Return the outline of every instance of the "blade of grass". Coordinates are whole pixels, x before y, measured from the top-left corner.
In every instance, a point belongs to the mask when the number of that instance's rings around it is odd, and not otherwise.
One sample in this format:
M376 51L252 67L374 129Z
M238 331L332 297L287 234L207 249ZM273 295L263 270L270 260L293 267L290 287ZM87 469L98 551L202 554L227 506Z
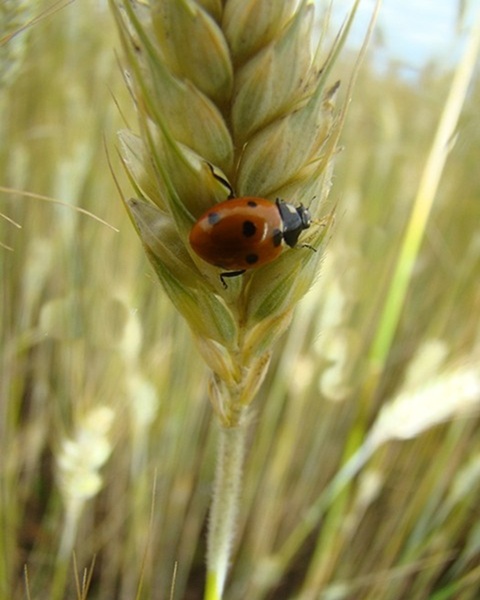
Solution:
M474 74L480 48L480 13L471 32L466 50L456 69L450 90L422 175L389 289L380 319L377 333L370 350L369 361L374 382L381 373L394 337L411 279L417 257L431 212L442 173L451 148L451 143L454 136L461 110L465 100L471 80Z

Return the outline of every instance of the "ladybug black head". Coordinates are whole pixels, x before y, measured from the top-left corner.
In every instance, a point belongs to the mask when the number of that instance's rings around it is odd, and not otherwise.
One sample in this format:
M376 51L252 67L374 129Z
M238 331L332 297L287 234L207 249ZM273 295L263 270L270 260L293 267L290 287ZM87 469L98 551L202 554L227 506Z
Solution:
M310 227L312 221L311 216L309 209L303 206L303 205L299 205L296 210L301 220L302 225L302 229L306 229Z
M303 230L309 228L311 224L311 216L309 210L302 205L296 207L279 199L276 202L283 224L283 239L288 246L293 247L296 245L300 234Z

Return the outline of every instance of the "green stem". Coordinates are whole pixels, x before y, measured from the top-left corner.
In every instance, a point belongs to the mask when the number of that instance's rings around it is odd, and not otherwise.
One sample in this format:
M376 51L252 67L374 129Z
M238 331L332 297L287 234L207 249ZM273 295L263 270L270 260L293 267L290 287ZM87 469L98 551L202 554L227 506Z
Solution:
M376 337L370 351L370 356L375 378L382 372L398 325L416 263L418 254L426 229L443 171L457 130L459 117L474 75L480 49L480 13L479 13L462 60L459 61L441 117L422 175L395 269L380 319Z
M212 503L209 522L207 558L207 578L204 600L218 600L222 598L230 561L231 551L235 535L243 468L245 437L247 428L245 421L236 428L221 428L218 443L218 454Z

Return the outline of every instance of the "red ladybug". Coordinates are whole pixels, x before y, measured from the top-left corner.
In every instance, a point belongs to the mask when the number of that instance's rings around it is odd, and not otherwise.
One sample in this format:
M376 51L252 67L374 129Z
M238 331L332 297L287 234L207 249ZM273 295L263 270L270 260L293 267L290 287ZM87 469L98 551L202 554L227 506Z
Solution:
M302 231L310 227L311 221L309 210L302 205L297 207L278 198L275 203L265 199L253 197L244 197L224 201L212 207L199 218L190 232L189 241L195 253L205 261L226 271L220 275L221 282L226 288L225 278L243 274L247 270L271 262L279 256L282 250L282 242L291 247L295 246Z

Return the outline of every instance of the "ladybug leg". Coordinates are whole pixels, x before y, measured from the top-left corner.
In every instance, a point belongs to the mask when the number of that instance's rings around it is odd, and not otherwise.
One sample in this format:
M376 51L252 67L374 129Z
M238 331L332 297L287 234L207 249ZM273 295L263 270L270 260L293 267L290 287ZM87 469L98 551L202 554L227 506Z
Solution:
M224 272L220 274L220 279L224 289L228 288L225 278L237 277L245 273L247 271L244 269L242 270Z
M317 252L317 249L310 245L305 243L298 245L299 248L306 248L314 252Z
M234 199L236 196L234 191L232 187L228 181L223 177L217 173L215 171L213 165L207 162L208 167L209 167L214 178L227 188L229 191L228 199Z

